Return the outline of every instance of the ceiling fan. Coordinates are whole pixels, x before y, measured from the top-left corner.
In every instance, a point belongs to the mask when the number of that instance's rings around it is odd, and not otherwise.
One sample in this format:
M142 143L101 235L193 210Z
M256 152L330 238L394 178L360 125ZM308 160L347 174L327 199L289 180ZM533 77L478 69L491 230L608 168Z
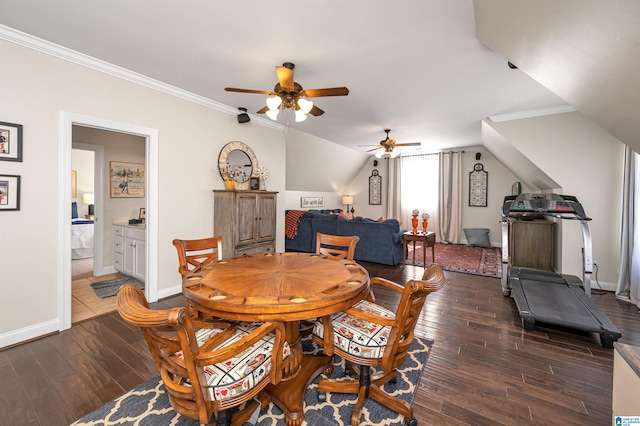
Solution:
M419 146L422 144L419 142L403 143L396 143L396 140L389 138L390 129L385 129L386 134L386 138L379 143L376 147L366 152L377 151L375 155L377 158L381 158L385 154L389 154L391 158L395 158L400 152L394 148L396 147L409 146ZM374 146L372 145L358 145L361 146Z
M301 85L294 81L293 74L294 64L290 62L286 62L281 66L277 66L276 71L278 82L272 91L246 89L226 87L225 91L269 95L266 101L267 105L256 113L265 113L270 118L275 121L280 111L286 109L292 109L295 113L295 121L298 122L304 121L307 117L307 113L317 117L321 115L325 112L313 104L308 98L332 96L346 96L349 92L348 88L344 87L340 87L317 89L309 89L305 90Z

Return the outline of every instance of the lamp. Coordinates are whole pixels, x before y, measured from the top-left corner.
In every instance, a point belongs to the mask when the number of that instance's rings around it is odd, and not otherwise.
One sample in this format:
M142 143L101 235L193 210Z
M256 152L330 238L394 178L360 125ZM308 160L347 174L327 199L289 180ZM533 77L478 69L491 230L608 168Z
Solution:
M84 193L83 196L83 203L88 204L88 215L93 217L94 213L94 194L92 193Z
M266 115L272 120L276 121L280 110L291 109L295 112L295 122L301 122L307 119L307 115L313 108L313 102L303 97L302 98L298 92L286 92L285 93L277 94L267 97L266 102L267 108Z
M347 210L345 210L349 213L353 213L354 211L353 207L349 208L350 205L353 205L353 197L348 195L342 197L342 203L343 205L347 205Z

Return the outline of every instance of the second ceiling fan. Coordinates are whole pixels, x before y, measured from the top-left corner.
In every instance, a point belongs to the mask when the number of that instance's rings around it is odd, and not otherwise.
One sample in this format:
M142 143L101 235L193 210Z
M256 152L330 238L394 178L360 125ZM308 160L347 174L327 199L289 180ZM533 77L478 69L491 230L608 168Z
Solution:
M385 129L386 134L386 138L379 143L376 147L367 151L368 152L377 151L375 155L377 158L381 158L384 154L389 154L391 158L395 158L401 152L395 148L397 147L410 146L421 146L420 142L401 143L397 143L395 139L390 139L389 136L390 129ZM374 146L372 145L359 145L362 146Z
M294 81L293 72L295 65L290 62L285 62L281 67L277 66L276 71L278 82L272 91L246 89L226 87L226 91L269 95L266 102L268 104L256 113L265 113L270 118L275 121L280 111L286 109L292 109L295 113L295 121L298 122L304 121L307 117L307 113L317 117L321 115L325 112L313 104L308 98L335 96L346 96L349 92L348 88L344 87L340 87L317 89L304 89L301 85Z

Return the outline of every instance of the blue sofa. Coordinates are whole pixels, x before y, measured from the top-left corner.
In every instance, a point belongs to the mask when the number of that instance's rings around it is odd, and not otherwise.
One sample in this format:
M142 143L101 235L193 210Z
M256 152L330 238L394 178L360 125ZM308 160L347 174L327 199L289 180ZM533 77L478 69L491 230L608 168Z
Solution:
M316 232L335 235L357 235L360 239L356 246L354 259L390 265L396 265L402 262L402 233L405 231L400 229L398 221L394 219L379 221L361 217L357 217L350 220L336 214L342 210L310 210L300 217L296 236L292 239L285 237L285 251L315 252L316 244Z

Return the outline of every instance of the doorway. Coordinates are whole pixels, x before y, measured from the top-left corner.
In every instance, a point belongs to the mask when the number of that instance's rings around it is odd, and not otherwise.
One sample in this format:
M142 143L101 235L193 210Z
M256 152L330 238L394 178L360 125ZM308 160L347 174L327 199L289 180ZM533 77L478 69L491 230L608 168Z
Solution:
M64 200L71 200L71 188L73 132L73 126L80 126L142 137L144 142L146 177L145 181L146 237L146 248L147 266L145 288L146 297L150 301L157 301L157 248L158 228L157 221L158 199L158 130L93 117L64 112L60 116L61 137L60 142L62 163L60 169L60 197ZM72 322L71 246L69 237L65 237L60 258L59 303L59 330L70 329ZM105 176L105 171L96 167L95 174L97 178L94 187L94 208L96 228L101 228L103 235L99 238L104 241L104 230L109 227L101 218L105 218L106 183L98 184L98 180ZM60 221L60 235L71 236L71 221L67 220L71 215L71 203L60 203L60 217L66 219ZM99 257L97 249L94 256L94 271L99 274L98 263L102 261L106 244L97 246L102 252ZM112 265L101 265L102 272L114 270Z

